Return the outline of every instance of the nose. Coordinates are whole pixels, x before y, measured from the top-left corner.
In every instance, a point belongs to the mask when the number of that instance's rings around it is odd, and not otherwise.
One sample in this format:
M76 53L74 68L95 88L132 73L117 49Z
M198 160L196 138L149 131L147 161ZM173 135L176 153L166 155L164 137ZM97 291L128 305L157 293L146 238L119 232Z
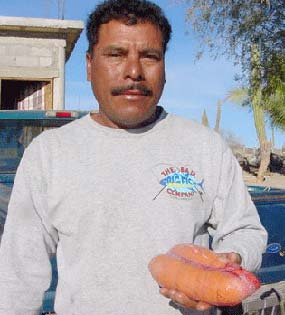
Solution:
M143 81L145 78L142 64L140 59L139 56L128 56L125 66L125 79L130 79L133 81Z

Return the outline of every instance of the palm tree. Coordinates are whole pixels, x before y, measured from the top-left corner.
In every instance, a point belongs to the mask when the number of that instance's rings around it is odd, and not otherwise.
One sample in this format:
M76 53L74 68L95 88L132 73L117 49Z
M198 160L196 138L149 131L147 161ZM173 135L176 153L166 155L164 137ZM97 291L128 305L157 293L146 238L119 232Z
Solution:
M262 182L267 169L270 162L271 144L267 139L266 133L265 112L262 103L261 75L260 70L260 54L257 43L253 43L251 50L251 63L252 67L251 72L251 104L253 112L255 126L259 142L260 148L260 165L257 176L257 182Z
M217 105L218 105L216 122L221 120L221 108L222 104L228 101L241 105L247 105L251 106L253 112L255 128L257 133L260 149L260 165L257 176L257 182L262 182L267 169L270 162L270 155L272 146L270 141L267 141L265 124L265 112L261 104L261 89L256 81L254 85L252 82L251 96L248 89L242 88L230 90L222 101L219 100ZM256 74L255 70L252 70L252 80L254 82ZM215 130L219 131L219 125L216 124Z
M221 118L222 106L225 102L229 101L234 103L243 104L243 102L247 99L248 95L248 93L246 89L245 89L239 88L241 89L234 89L229 91L224 99L220 100L218 100L217 104L216 121L214 130L218 132L220 131L220 124Z

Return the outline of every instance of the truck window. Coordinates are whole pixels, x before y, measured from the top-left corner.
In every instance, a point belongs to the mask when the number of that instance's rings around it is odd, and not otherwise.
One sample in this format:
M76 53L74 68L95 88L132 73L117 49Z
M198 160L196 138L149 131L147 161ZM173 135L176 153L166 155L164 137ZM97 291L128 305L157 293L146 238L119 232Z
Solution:
M23 155L25 149L31 142L31 141L43 131L48 129L55 128L67 123L69 121L63 120L64 121L59 120L53 121L55 120L0 120L0 173L15 173L21 159Z

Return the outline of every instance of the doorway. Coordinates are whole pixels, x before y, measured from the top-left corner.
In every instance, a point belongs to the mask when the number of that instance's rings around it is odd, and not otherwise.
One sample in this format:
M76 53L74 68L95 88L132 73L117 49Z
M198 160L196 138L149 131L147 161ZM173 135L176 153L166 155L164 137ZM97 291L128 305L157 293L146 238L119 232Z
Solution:
M0 82L0 95L1 93L0 108L2 110L43 110L52 109L52 80L37 80L39 81L27 80L1 79Z

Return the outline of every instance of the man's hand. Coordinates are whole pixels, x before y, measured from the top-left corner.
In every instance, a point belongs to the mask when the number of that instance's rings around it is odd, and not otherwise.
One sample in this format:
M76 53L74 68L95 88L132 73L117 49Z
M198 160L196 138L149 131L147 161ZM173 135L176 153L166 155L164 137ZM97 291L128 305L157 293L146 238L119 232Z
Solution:
M229 262L233 263L238 264L240 265L242 261L242 260L241 256L237 253L232 252L230 253L216 253L219 257L228 262Z
M174 289L172 289L160 288L160 294L161 294L167 298L171 299L174 303L178 305L186 308L190 308L195 309L200 311L204 311L209 309L213 306L209 304L201 301L195 301L187 297L185 294Z
M205 311L214 306L201 301L196 301L191 299L185 295L185 294L174 289L160 288L160 294L161 294L167 298L171 299L174 303L186 308L191 308L200 311ZM240 255L236 253L232 252L230 253L217 253L218 256L227 262L235 263L237 264L241 264L242 259Z

